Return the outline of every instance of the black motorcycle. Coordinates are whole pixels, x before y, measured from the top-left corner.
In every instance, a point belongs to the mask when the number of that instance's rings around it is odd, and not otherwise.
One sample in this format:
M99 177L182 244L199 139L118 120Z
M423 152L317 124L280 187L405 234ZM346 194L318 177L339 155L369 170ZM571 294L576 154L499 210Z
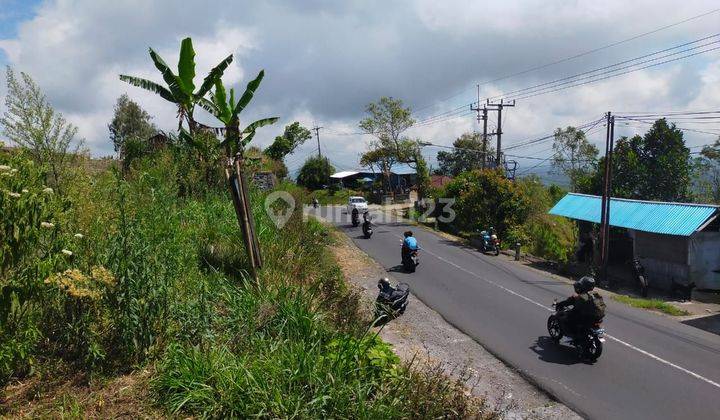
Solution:
M359 212L355 207L352 211L351 216L352 227L356 227L360 224L359 217Z
M634 275L637 282L640 288L640 292L642 297L647 297L649 284L645 275L645 270L638 258L632 259L632 266Z
M597 321L591 326L575 331L561 320L566 319L563 313L569 310L567 308L561 311L557 311L548 318L547 323L548 332L551 338L558 344L563 336L567 336L576 350L580 359L592 362L596 361L602 354L605 330L600 325L602 321ZM555 309L557 301L552 305Z
M362 229L365 238L368 239L372 236L373 232L372 225L369 219L367 219L363 222Z
M391 319L395 318L404 313L408 304L409 291L409 285L405 283L399 283L396 287L392 287L387 279L381 279L378 283L379 294L376 299L375 306L375 315L376 323L384 323Z
M419 264L418 250L414 250L406 249L405 245L403 245L403 249L401 251L402 265L404 269L408 272L415 272L416 268Z

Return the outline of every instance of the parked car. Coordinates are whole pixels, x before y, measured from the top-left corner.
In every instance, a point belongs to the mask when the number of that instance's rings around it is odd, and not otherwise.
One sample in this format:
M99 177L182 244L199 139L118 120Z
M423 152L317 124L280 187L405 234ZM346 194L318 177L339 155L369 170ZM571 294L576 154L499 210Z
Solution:
M352 196L348 198L347 213L352 214L353 209L357 209L359 214L361 214L368 210L368 204L365 198L358 196Z

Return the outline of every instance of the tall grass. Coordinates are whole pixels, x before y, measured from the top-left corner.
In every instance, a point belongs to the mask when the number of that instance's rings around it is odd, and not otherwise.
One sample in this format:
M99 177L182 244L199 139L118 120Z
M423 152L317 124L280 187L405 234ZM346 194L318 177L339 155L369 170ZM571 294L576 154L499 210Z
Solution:
M464 417L492 413L465 395L461 382L449 382L440 370L423 370L400 362L387 345L368 329L370 314L362 312L356 295L347 290L340 270L328 249L332 242L324 226L313 220L303 220L299 206L283 229L277 228L264 210L262 193L252 191L253 210L265 263L257 283L250 280L240 234L230 200L223 191L205 192L200 196L187 196L178 185L180 169L169 156L160 155L135 168L126 179L111 171L92 179L80 174L67 187L62 206L52 207L57 224L52 237L47 237L53 258L39 259L29 251L14 266L35 267L27 272L21 323L3 324L0 358L6 377L26 375L34 354L63 359L82 372L110 375L150 363L157 366L151 384L155 403L167 409L169 414L207 417L397 418L420 417ZM17 268L4 268L1 286L17 283ZM67 247L72 256L58 252Z

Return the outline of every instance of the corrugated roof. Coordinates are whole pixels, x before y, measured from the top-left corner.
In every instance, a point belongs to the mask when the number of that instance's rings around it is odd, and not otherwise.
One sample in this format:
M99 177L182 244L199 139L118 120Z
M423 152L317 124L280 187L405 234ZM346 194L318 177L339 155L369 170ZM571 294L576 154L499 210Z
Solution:
M416 174L416 169L413 168L409 165L404 163L400 163L392 166L391 171L391 173L398 175L407 175Z
M332 174L330 177L333 178L341 179L350 176L355 175L359 173L358 171L343 171Z
M689 236L696 231L712 218L717 217L719 206L693 204L632 200L612 198L610 204L610 225L620 227L655 233L684 236ZM569 193L558 202L549 212L551 214L600 224L601 208L601 197L597 196Z

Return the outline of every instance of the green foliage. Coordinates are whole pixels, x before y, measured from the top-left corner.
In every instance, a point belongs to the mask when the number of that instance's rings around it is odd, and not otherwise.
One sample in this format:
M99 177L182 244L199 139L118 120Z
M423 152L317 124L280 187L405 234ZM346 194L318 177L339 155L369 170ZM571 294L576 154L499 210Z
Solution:
M359 125L362 130L377 137L380 141L387 142L392 142L394 147L400 141L402 133L413 125L415 122L413 118L411 108L403 106L403 101L399 99L395 99L391 97L381 97L378 102L368 104L366 108L367 117L360 121Z
M416 158L416 167L417 181L418 194L419 198L423 198L427 196L430 185L430 178L429 169L426 161L419 152Z
M584 183L587 177L595 171L599 152L596 146L588 141L584 131L576 129L575 127L568 127L565 129L557 128L554 134L553 152L554 151L552 162L553 167L563 173L570 179L571 191L578 191L579 187Z
M311 138L311 131L304 127L298 122L294 122L291 124L286 126L282 136L277 136L274 141L269 147L265 149L264 153L268 156L275 160L282 160L287 155L292 153L297 147L301 145L307 140Z
M330 189L321 189L313 191L309 194L308 200L317 199L320 205L346 205L350 196L362 196L362 192L357 190L345 189L334 191Z
M310 157L302 166L298 175L297 183L311 190L316 190L321 189L330 182L330 176L335 172L335 168L330 163L327 158L321 157Z
M456 220L451 223L459 230L473 232L485 229L492 226L498 231L500 235L504 235L512 226L522 225L529 215L531 203L516 184L506 178L499 171L489 170L479 171L464 172L454 179L445 187L445 196L456 200L452 207L457 214Z
M689 150L685 146L682 132L664 119L656 121L648 132L642 137L637 135L630 138L624 137L617 141L613 155L613 178L612 182L613 196L625 198L677 202L688 201L690 194L690 182L691 164ZM600 162L590 187L590 193L601 194L604 163L604 157Z
M442 151L438 152L437 157L439 167L439 173L452 176L458 176L460 173L482 168L482 163L483 159L482 152L482 135L478 133L464 133L453 142L453 151ZM494 148L488 144L486 152L487 156L494 156Z
M204 107L207 101L204 97L215 83L219 81L225 70L233 60L232 54L228 56L212 69L203 81L201 86L196 92L194 83L195 71L195 54L190 37L181 40L181 47L178 65L178 75L175 75L159 54L150 47L149 54L155 66L161 74L166 84L166 87L145 79L126 75L120 75L120 80L152 92L173 103L178 107L179 124L178 129L182 127L183 120L187 121L192 134L197 126L194 117L195 106L199 104Z
M517 182L523 193L531 204L531 209L527 220L522 227L517 229L508 236L512 243L519 242L529 252L533 255L561 263L567 263L572 257L577 235L577 228L572 220L547 214L548 210L567 192L556 186L545 187L536 176L530 176L522 179Z
M651 299L639 298L622 295L613 295L613 299L617 301L633 307L658 311L674 316L682 316L689 315L688 311L678 308L671 304L658 299Z
M705 203L720 203L720 139L717 139L713 145L704 147L701 152L700 156L694 159L692 167L693 175L692 174L693 185L694 201Z
M44 94L29 75L21 72L18 80L14 71L8 65L6 69L7 93L5 97L5 110L0 119L3 134L16 144L27 151L37 165L44 166L48 184L59 190L69 168L82 145L82 141L76 141L77 127L67 122L61 113L56 112Z
M143 156L148 148L147 141L158 131L151 121L152 117L135 102L130 99L126 93L119 97L115 106L113 118L108 126L110 133L110 139L112 140L115 150L123 161L123 165L126 170L128 169L133 160Z

